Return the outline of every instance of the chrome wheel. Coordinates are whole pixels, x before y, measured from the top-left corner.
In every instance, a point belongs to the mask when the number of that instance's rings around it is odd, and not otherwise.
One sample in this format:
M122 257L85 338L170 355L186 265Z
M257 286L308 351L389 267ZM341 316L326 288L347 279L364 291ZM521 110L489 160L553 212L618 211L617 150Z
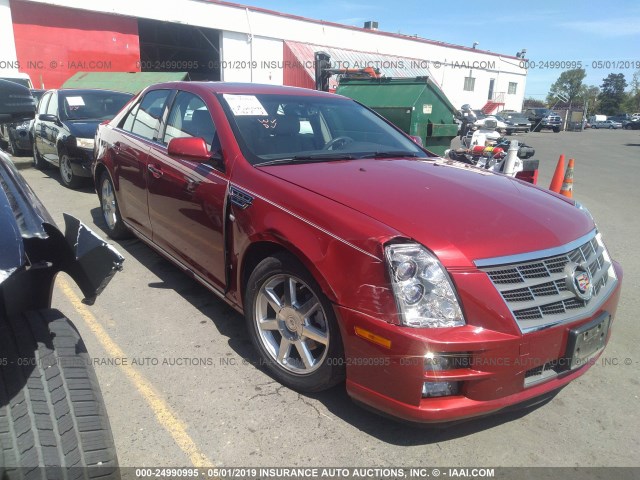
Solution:
M115 195L111 183L108 178L104 178L101 187L101 196L100 196L103 215L105 222L110 230L115 230L117 220L116 211L117 213Z
M288 274L280 274L269 277L261 286L256 296L254 317L259 340L271 358L280 367L291 373L307 376L321 367L327 355L330 339L328 321L322 304L310 287L300 279Z
M63 154L60 158L60 172L63 182L67 185L73 184L74 177L72 168L69 156L67 154Z

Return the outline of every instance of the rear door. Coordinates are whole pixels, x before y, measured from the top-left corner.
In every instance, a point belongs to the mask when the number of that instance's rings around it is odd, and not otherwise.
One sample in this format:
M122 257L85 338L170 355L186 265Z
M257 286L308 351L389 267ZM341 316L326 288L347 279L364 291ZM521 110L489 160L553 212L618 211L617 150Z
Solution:
M219 153L221 149L217 131L208 108L203 100L194 94L180 90L176 96L168 116L162 141L151 146L149 153L148 203L154 242L210 283L222 289L225 285L224 252L224 206L228 180L221 167L213 162L203 162L183 157L167 155L167 147L172 138L183 137L203 137L212 153Z
M173 91L168 89L161 89L148 91L123 119L119 127L114 133L113 142L110 147L112 151L114 181L118 187L119 197L119 206L123 219L139 232L150 239L152 237L147 200L148 158L149 150L158 140L158 134L167 103Z
M46 113L47 107L52 94L51 92L47 92L41 99L38 104L37 111L35 117L33 129L34 143L37 149L40 154L44 153L44 136L43 123L39 120L39 116Z

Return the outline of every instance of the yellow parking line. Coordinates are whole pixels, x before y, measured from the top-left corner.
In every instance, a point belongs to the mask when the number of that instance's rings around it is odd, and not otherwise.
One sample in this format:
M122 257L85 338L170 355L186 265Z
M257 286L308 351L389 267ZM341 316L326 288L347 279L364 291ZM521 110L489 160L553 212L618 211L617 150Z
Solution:
M171 410L170 406L166 402L155 390L151 383L134 368L130 365L118 365L129 379L151 408L160 424L170 433L176 443L189 458L195 467L213 467L213 463L201 452L196 444L187 432L184 424ZM122 358L126 357L125 353L111 338L96 318L84 304L64 278L58 278L58 285L91 330L107 353L115 358Z

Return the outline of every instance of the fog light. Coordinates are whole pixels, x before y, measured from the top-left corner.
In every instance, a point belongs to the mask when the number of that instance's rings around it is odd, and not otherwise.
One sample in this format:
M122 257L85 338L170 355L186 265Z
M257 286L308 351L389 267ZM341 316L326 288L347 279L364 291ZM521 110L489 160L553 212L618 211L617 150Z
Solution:
M446 396L457 395L459 391L459 382L424 382L422 392L422 397L424 398L441 397Z
M468 352L460 352L438 353L428 352L424 358L424 367L426 371L434 371L451 370L465 368L469 368L470 364Z

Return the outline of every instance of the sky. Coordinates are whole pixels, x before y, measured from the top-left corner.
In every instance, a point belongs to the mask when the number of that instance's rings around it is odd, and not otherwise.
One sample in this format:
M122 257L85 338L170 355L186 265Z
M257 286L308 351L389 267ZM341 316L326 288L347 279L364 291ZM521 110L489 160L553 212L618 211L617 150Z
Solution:
M584 84L600 86L609 73L623 73L629 84L635 71L640 71L640 2L636 0L578 1L573 0L485 1L449 1L383 0L353 1L329 0L316 1L256 0L234 0L239 3L322 20L361 27L367 20L379 21L379 30L410 35L467 46L479 41L477 48L503 54L514 55L523 48L527 50L526 58L536 64L536 68L529 68L525 96L544 100L552 83L557 79L564 69L554 68L548 62L581 62L587 73Z

